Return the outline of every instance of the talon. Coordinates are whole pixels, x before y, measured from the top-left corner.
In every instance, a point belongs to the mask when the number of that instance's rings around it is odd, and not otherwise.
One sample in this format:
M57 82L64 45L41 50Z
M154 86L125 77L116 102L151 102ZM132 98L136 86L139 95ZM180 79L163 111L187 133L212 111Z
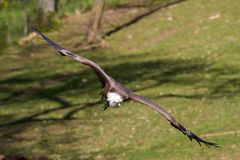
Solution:
M100 95L103 95L101 97L101 101L104 101L105 97L103 93L101 91Z
M103 107L103 111L105 111L109 106L108 102L107 101Z
M104 95L102 95L101 100L102 102L104 99Z

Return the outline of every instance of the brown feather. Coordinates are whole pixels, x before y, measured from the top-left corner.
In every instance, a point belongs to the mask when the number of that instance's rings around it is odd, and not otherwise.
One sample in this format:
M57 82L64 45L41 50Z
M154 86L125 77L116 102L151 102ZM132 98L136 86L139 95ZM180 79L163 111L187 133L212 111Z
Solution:
M125 102L131 99L142 103L146 105L147 105L153 109L158 112L168 120L172 126L179 130L191 140L193 139L197 141L200 145L203 143L209 147L219 147L216 143L208 142L203 140L187 129L180 124L166 111L158 105L153 102L150 100L142 96L135 95L132 91L127 89L121 84L113 79L112 77L108 76L100 66L94 62L86 58L84 58L70 51L63 48L56 43L51 40L40 32L35 28L33 28L35 32L41 36L49 45L53 47L60 53L71 58L80 62L81 63L89 66L94 70L102 84L103 92L103 96L106 96L108 92L113 92L111 91L118 93L123 98L124 102Z
M134 100L144 104L150 107L161 114L162 115L169 121L171 125L180 131L190 139L190 140L194 139L195 140L201 145L201 143L203 143L209 147L219 147L216 143L208 142L204 140L197 136L189 130L184 127L180 124L166 111L161 107L150 100L142 96L134 95L133 94L130 98Z

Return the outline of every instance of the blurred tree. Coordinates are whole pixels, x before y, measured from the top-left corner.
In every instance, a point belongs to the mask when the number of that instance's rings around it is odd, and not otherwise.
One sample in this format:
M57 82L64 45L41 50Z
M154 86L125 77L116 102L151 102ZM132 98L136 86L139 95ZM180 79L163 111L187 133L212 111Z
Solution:
M28 0L23 0L24 9L23 10L24 24L24 35L27 35L28 33L28 26L29 28L28 23Z
M92 15L91 15L88 29L87 34L86 40L87 44L92 44L100 42L101 38L99 31L101 26L101 22L103 14L104 8L104 0L95 0L94 5L92 9Z
M52 12L56 12L57 10L57 4L58 0L38 0L38 8L44 13Z
M0 0L0 10L3 8L7 7L9 3L9 0Z
M48 28L52 25L53 21L54 14L57 10L58 0L38 0L38 19L37 17L38 22L41 27L45 27L48 26Z
M11 34L10 32L10 28L8 24L8 21L4 20L4 18L5 17L0 17L1 18L3 18L0 22L1 22L0 25L0 31L4 31L2 32L0 32L0 49L2 49L6 47L7 45L11 44L12 40ZM10 0L0 0L0 12L4 12L4 10L6 10L9 6Z

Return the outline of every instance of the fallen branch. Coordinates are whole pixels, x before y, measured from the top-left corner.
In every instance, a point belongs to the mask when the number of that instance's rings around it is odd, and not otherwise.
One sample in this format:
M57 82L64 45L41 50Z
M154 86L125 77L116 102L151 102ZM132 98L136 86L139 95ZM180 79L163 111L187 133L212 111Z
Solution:
M18 41L18 44L22 46L23 45L27 43L33 39L33 38L37 36L38 35L34 32L31 33L26 36L22 38Z
M239 136L240 134L240 130L236 131L229 131L217 133L212 133L204 134L200 137L212 137L221 136L230 135L234 135Z

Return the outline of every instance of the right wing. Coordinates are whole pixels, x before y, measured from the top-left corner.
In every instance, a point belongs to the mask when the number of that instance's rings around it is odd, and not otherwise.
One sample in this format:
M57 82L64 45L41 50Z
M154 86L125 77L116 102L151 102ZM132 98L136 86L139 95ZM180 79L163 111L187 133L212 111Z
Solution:
M34 28L32 29L43 38L49 45L53 47L60 53L64 56L67 56L73 59L78 61L83 64L86 65L90 66L95 72L99 78L102 84L102 87L104 87L106 83L108 83L111 79L104 71L99 65L92 61L86 58L80 56L66 49L65 49L56 43L51 40L39 31L38 29Z

